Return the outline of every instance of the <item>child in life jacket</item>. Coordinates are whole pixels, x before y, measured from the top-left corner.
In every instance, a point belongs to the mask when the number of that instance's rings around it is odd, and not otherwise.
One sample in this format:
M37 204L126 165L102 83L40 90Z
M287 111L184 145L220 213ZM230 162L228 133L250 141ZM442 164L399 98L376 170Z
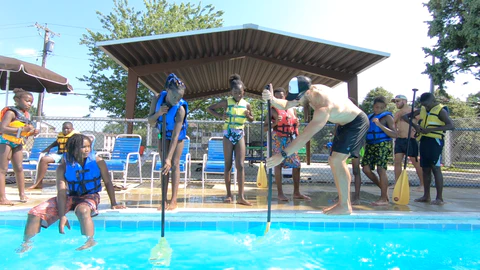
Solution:
M237 171L237 181L239 186L237 203L244 205L251 206L252 204L244 198L244 185L245 177L244 164L246 152L244 125L246 121L253 122L254 118L252 114L252 109L250 105L244 98L245 86L238 74L234 74L229 77L229 82L232 96L208 107L207 111L216 118L225 120L223 128L223 140L225 167L224 173L227 195L224 201L227 203L233 203L233 197L231 191L231 171L233 160L233 156L235 156L235 167ZM224 113L217 112L217 110L223 111Z
M68 141L66 145L66 152L57 170L57 196L50 199L36 206L29 211L27 222L24 234L24 241L17 252L21 253L31 249L31 238L40 232L41 227L47 228L59 219L59 233L64 234L65 225L70 230L70 225L66 215L69 211L73 210L78 219L82 234L87 237L86 242L76 250L84 250L97 244L94 238L94 224L92 218L98 214L98 207L100 203L100 197L99 193L102 189L101 181L102 179L110 201L110 209L125 209L126 207L116 202L114 188L105 161L91 153L91 139L87 136L79 134L75 134Z
M6 175L8 168L8 161L11 160L16 179L20 200L20 202L26 202L28 198L25 195L24 173L22 164L23 160L23 145L27 137L40 133L35 129L30 120L30 116L28 112L33 102L33 96L31 93L19 88L14 89L14 96L15 106L9 106L4 108L0 113L1 124L0 125L0 131L1 135L0 140L0 205L13 205L13 203L7 199L5 191L6 179Z
M57 136L57 140L50 145L41 152L47 154L41 158L38 166L38 170L35 183L27 189L42 189L43 184L43 180L47 171L49 164L54 163L60 163L62 157L66 150L65 147L67 142L69 138L75 134L79 133L78 131L74 130L72 122L64 122L62 126L62 131ZM50 150L55 147L59 147L57 153L49 153Z
M171 199L166 208L168 210L175 210L177 207L177 199L180 176L180 159L184 146L184 140L187 136L188 121L187 123L188 103L183 99L186 89L185 84L173 73L167 77L165 85L165 90L161 92L158 96L153 97L148 118L149 123L156 126L159 132L159 136L165 136L166 142L166 157L165 164L162 164L162 174L169 178L171 170L172 195ZM162 127L163 117L166 117L166 125L165 130L166 134L162 134ZM160 155L163 153L161 138L159 138L158 148ZM158 210L162 209L161 205ZM167 184L168 187L168 179Z

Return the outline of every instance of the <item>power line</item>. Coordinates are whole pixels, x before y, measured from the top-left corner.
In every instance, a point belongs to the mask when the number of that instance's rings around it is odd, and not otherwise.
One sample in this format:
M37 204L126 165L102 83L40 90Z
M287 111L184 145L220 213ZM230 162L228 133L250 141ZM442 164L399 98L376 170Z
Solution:
M32 24L33 26L34 22L25 22L23 23L18 23L4 24L0 25L0 27L7 26L15 25L28 24Z
M76 28L81 29L85 29L85 30L87 29L99 31L103 31L104 29L93 28L89 27L76 26L70 25L57 24L53 24L51 23L50 25L60 26L63 27Z
M19 39L28 38L39 37L36 35L34 36L28 36L14 37L0 38L0 40L4 40Z
M51 55L53 56L65 58L80 60L89 61L89 59L81 58L66 56L54 54Z

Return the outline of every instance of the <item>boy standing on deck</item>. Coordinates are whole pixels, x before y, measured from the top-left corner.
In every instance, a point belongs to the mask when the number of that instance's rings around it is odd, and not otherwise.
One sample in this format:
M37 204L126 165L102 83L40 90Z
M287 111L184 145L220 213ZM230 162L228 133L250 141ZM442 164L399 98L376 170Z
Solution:
M396 138L397 134L394 127L394 120L391 112L385 111L387 103L385 97L379 96L374 99L373 108L374 113L370 114L368 117L370 121L370 126L367 132L366 141L365 154L361 162L363 169L363 171L368 178L381 189L381 194L380 199L372 203L372 205L379 206L389 205L388 192L387 164L389 158L392 154L392 138ZM375 166L377 166L378 177L371 171L375 169Z

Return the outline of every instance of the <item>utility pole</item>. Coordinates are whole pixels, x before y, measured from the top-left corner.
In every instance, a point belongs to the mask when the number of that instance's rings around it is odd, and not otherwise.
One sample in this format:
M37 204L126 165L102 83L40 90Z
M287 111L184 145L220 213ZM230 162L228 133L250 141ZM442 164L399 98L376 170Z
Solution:
M44 41L42 55L42 67L46 67L46 62L48 54L48 53L53 51L53 42L50 41L50 38L54 36L60 36L60 34L52 31L47 27L46 23L45 26L40 25L36 22L34 26L38 29L40 29L44 30ZM43 88L43 91L38 95L37 112L37 116L42 116L44 96L45 91Z
M433 94L434 94L434 84L433 75L431 75L430 78L430 93ZM435 57L436 56L432 55L432 66L436 65L435 64Z

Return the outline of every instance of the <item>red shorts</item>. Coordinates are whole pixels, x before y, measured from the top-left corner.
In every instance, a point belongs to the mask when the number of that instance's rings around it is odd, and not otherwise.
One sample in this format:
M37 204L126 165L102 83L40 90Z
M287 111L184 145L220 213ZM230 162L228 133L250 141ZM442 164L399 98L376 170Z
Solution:
M57 221L59 219L57 203L57 197L54 197L36 206L29 211L29 214L40 217L42 221L42 227L46 228ZM100 195L97 193L94 194L88 194L81 196L67 196L66 207L66 212L73 210L80 204L86 204L91 210L91 217L98 215L97 209L100 202Z

